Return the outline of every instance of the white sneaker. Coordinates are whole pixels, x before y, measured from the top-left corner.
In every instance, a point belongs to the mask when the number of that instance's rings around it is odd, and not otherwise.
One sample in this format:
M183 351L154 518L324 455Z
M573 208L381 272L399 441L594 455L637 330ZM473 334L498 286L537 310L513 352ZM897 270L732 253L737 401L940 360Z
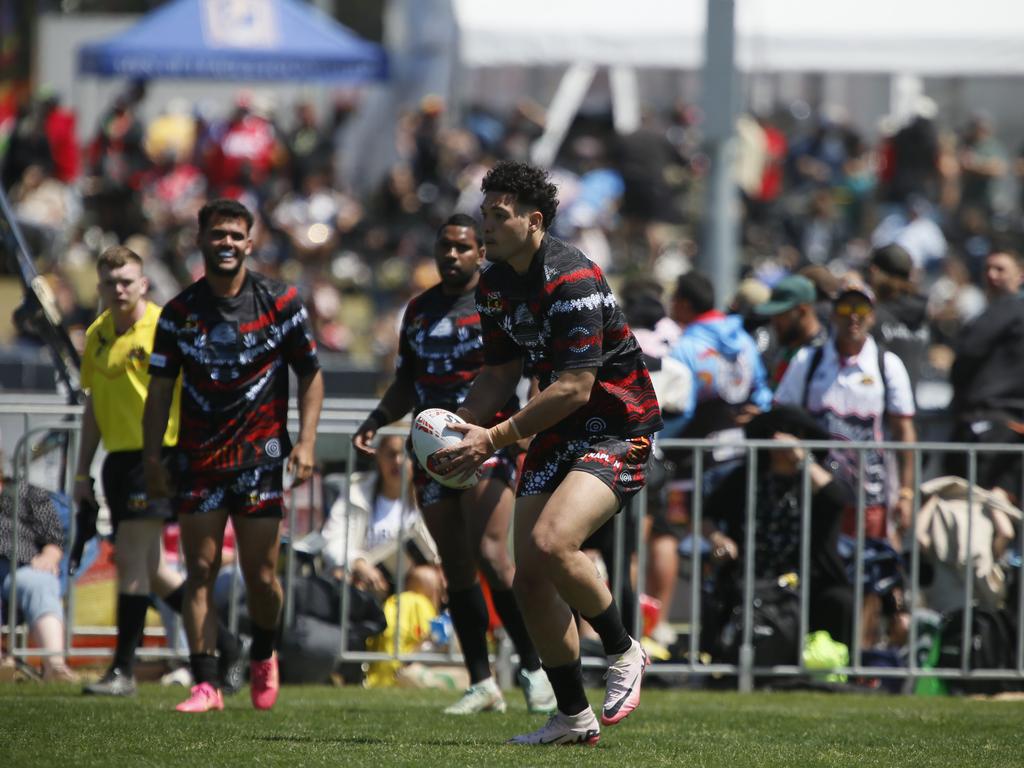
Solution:
M609 658L609 666L606 676L607 684L601 719L602 724L613 725L621 721L639 706L642 679L649 662L648 654L637 641L631 638L631 647L617 659Z
M554 692L546 673L543 668L532 671L520 669L518 679L526 700L529 712L539 714L553 714L557 708L557 704Z
M600 727L592 709L588 708L575 715L567 715L557 711L539 730L511 738L505 743L515 745L580 745L593 746L597 744L600 738Z
M488 711L506 712L507 706L502 693L492 677L470 686L459 700L445 709L443 713L453 715L465 715Z

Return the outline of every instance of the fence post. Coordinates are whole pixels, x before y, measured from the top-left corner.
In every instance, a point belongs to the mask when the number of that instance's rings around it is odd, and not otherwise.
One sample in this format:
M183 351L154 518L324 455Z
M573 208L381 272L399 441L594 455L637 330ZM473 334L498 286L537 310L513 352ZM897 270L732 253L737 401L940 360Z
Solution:
M753 690L753 668L755 659L753 641L753 615L755 594L754 583L755 579L756 513L756 493L758 453L756 448L748 448L746 516L747 520L744 550L744 617L742 643L739 654L739 664L738 687L740 692L748 693Z

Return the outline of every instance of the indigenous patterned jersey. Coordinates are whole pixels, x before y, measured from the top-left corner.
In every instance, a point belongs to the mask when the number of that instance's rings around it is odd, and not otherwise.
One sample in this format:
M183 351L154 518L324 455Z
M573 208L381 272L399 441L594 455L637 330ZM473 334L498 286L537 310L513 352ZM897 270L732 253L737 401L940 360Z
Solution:
M179 446L193 472L233 471L282 461L292 450L287 430L288 380L287 362L299 377L306 377L320 368L306 310L295 289L249 271L240 293L227 299L215 296L203 277L168 303L161 314L149 364L152 376L173 377L182 372Z
M483 342L479 315L472 292L456 296L446 295L438 284L411 300L404 315L400 335L396 379L413 386L415 396L414 415L425 408L436 407L454 411L463 402L470 387L484 361ZM498 415L496 423L518 410L518 400L514 395Z
M662 428L660 409L642 353L602 273L596 265L576 249L547 234L525 275L519 275L505 263L494 263L482 273L476 296L485 340L485 363L495 365L525 356L525 367L538 377L541 390L548 388L560 370L597 368L596 379L589 402L548 431L562 435L632 437L652 434Z

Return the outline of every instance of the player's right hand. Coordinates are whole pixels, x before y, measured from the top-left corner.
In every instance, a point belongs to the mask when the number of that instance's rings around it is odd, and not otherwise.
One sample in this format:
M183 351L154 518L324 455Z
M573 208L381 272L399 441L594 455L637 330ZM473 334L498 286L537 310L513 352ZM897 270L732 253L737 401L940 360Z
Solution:
M147 497L151 499L171 498L172 494L170 478L170 473L159 457L145 459L144 464L144 478Z
M72 500L76 506L80 505L83 501L96 505L97 503L94 492L93 485L91 478L84 478L75 481L72 496Z
M379 427L375 419L368 418L359 426L353 436L352 441L357 450L368 456L375 456L375 449L372 445L372 441L378 431Z

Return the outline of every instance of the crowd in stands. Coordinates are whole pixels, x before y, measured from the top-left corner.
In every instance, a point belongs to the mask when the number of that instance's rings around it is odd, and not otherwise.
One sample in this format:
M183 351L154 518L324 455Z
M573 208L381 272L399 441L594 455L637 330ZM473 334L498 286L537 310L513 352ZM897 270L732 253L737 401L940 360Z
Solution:
M850 645L853 594L842 537L856 536L858 490L863 486L865 535L896 559L909 546L911 507L917 485L912 456L836 451L815 453L791 446L793 437L916 442L916 396L928 380L951 382L953 437L960 442L1019 442L1024 430L1024 325L1023 210L1007 189L1024 188L1024 149L1015 158L998 139L990 117L977 113L963 126L941 125L933 102L923 98L908 121L866 136L835 110L787 109L739 118L735 176L742 201L742 281L735 297L721 296L695 268L700 246L707 159L701 148L699 111L683 105L663 115L647 114L637 132L619 138L602 119L579 119L551 171L562 199L552 233L576 244L609 274L652 369L665 416L665 437L716 437L724 444L704 460L705 531L722 580L714 604L728 614L736 583L725 579L742 557L746 523L740 501L749 491L743 452L727 448L730 435L779 440L758 467L756 576L768 579L799 568L801 472L808 470L813 497L811 625ZM439 100L429 99L402 115L395 134L397 161L370 191L339 174L338 138L359 102L340 96L323 115L308 101L276 106L257 95L240 93L228 115L216 116L197 105L170 103L148 124L138 117L146 88L137 84L116 99L85 146L76 145L74 115L49 93L28 101L5 126L2 182L69 325L83 331L96 312L93 260L101 248L118 241L145 255L156 301L166 300L202 271L193 228L197 210L212 196L238 197L257 213L255 268L297 284L305 296L319 345L391 375L399 314L409 298L438 280L430 256L436 228L453 212L478 213L481 176L499 158L523 159L545 125L544 110L526 102L505 116L468 106L456 120ZM396 442L393 464L351 479L354 501L329 512L321 546L325 570L385 599L394 589L395 536L403 518L419 538L411 587L436 610L442 602L433 546L400 486L401 445ZM686 527L691 455L664 456L675 474L652 492L649 587L668 611ZM863 647L904 642L906 607L899 589L865 591ZM994 455L979 458L976 480L1014 510L1021 491L1020 460ZM965 478L968 468L951 456L942 469ZM17 343L35 343L22 328Z

